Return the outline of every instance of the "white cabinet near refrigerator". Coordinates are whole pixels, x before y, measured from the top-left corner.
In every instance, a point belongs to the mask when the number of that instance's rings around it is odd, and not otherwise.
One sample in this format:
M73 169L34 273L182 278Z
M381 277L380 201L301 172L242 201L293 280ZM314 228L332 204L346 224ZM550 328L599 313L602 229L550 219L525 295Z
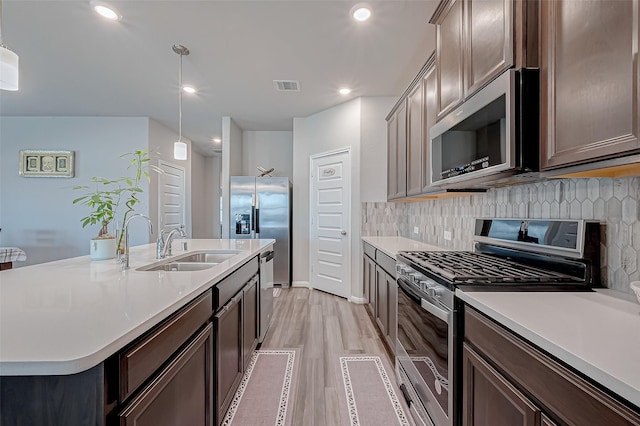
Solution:
M291 280L292 202L292 187L287 177L271 177L231 176L230 181L230 223L229 238L234 239L251 238L275 239L274 251L273 278L274 285L291 286Z

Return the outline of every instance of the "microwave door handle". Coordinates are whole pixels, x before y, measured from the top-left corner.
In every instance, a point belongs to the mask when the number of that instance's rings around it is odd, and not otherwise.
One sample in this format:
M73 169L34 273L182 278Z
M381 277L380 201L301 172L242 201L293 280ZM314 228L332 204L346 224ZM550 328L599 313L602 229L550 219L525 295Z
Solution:
M449 323L451 312L446 311L436 306L425 299L421 299L421 307L426 311L435 316L444 322Z

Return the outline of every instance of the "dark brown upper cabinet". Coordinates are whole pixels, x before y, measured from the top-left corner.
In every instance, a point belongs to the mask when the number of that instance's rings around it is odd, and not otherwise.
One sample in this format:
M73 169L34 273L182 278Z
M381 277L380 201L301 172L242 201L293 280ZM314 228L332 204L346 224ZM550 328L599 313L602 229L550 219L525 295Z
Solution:
M537 66L538 61L537 28L538 7L536 2L529 0L442 0L430 21L436 28L436 116L439 120L507 69L511 67Z
M392 115L387 120L387 129L388 133L387 142L388 151L387 168L387 196L388 200L401 198L406 196L407 192L407 105L405 98Z
M540 1L541 155L541 168L546 170L623 156L640 151L640 112L639 108L640 90L640 73L638 59L640 9L639 0L611 1Z
M430 129L436 122L436 105L437 101L436 97L437 89L436 74L435 67L432 62L425 75L422 83L423 93L423 126L422 149L422 193L431 192L430 163L431 165L429 145L430 147Z
M407 196L420 194L422 190L422 178L423 168L422 163L423 117L423 93L422 80L420 79L408 95L407 130Z
M436 25L436 57L437 91L436 101L437 107L437 117L441 118L458 105L463 99L464 93L463 89L464 39L463 22L464 0L443 0L431 21Z
M473 93L514 64L513 63L513 0L477 0L473 1L467 0L464 5L465 38L466 42L465 48L464 87L465 96Z

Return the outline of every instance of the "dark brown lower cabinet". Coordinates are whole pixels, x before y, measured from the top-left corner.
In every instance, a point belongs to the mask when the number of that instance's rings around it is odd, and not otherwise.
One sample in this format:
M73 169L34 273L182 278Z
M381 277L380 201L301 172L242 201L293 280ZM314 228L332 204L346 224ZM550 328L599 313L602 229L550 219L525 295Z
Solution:
M540 426L541 411L499 373L471 349L468 345L464 343L463 350L463 425L519 426Z
M557 424L622 426L640 425L640 412L632 408L618 397L603 390L538 349L522 338L465 304L464 311L464 341L462 350L463 368L462 386L463 400L463 426L536 425L548 426Z
M141 391L126 407L120 415L120 426L170 426L179 425L208 426L212 425L213 415L213 407L212 398L213 394L212 355L213 326L209 324L191 340L185 348L158 374L156 378Z
M258 295L258 288L259 282L256 276L254 279L247 284L243 291L243 359L244 357L243 371L247 369L253 351L257 345L258 339L258 326L257 322L258 318L257 313L258 303L257 299Z
M242 291L227 303L214 317L215 341L215 370L216 384L215 407L217 415L217 425L221 422L232 399L243 374L243 356L242 321Z
M367 305L366 306L370 313L375 319L376 316L376 287L375 283L376 277L376 264L369 256L365 255L363 257L363 274L364 296L367 301Z
M383 335L388 335L388 317L387 276L386 272L379 265L376 268L376 321Z

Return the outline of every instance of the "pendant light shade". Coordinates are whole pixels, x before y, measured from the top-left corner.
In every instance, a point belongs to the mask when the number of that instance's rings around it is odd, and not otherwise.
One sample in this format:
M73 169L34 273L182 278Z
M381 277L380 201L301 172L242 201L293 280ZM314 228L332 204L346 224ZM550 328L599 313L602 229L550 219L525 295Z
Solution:
M18 63L19 59L17 54L4 45L2 35L2 19L3 15L2 10L2 0L0 0L0 90L17 91L19 87L19 80Z
M4 45L0 45L0 90L17 91L19 88L19 76L18 67L19 59L17 54L9 49Z
M177 44L172 46L172 50L176 53L180 55L179 80L179 136L178 141L174 142L174 159L179 160L187 160L187 156L188 152L186 143L182 141L181 137L182 121L182 94L183 90L182 77L182 57L189 54L189 50L184 46Z
M174 159L179 160L187 160L187 145L185 142L177 141L178 142L174 142Z

